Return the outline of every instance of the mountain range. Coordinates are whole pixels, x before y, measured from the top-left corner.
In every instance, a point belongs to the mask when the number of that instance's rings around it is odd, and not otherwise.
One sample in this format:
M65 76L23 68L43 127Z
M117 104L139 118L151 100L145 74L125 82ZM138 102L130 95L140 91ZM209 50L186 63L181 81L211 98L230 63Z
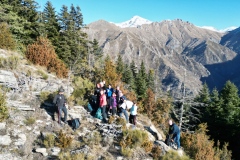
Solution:
M152 22L144 19L138 16L134 16L133 18L125 23L116 24L101 20L89 24L86 30L90 40L97 39L105 54L107 54L115 60L117 59L118 54L121 54L125 62L130 63L133 59L138 67L143 60L147 69L153 68L156 75L162 83L161 88L165 91L170 91L174 97L181 97L182 94L183 84L186 88L187 94L192 95L196 95L204 82L207 82L210 88L216 87L221 88L226 80L231 80L240 86L240 77L238 73L238 56L240 52L240 28L225 32L221 32L208 29L202 27L198 27L191 23L180 19L172 20L166 20L159 22Z

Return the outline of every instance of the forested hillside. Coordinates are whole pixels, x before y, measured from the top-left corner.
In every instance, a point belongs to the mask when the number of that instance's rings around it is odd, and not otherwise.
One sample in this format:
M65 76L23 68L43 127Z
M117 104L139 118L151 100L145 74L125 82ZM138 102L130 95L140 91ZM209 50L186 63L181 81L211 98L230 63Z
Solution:
M104 80L108 86L110 83L115 89L118 84L125 95L130 101L137 101L139 114L148 116L154 124L166 134L168 130L167 121L171 117L182 127L181 140L181 144L188 156L192 159L202 160L203 159L214 159L219 160L231 159L231 150L234 152L232 158L236 159L240 158L237 152L240 145L239 139L240 131L240 100L237 87L229 81L225 85L221 90L214 89L211 92L205 84L196 97L188 99L187 95L183 95L181 99L175 99L170 95L171 91L167 92L161 90L162 83L156 70L145 66L144 60L137 62L133 60L128 64L120 53L104 53L103 48L99 46L99 42L95 39L89 40L88 35L84 32L88 29L84 23L84 17L79 6L71 5L70 7L63 5L60 11L56 11L50 1L46 3L43 11L38 11L39 5L33 0L2 0L0 7L0 48L17 52L27 59L29 63L45 67L48 72L54 74L59 78L64 78L67 80L66 85L72 85L75 89L68 98L70 105L86 105L88 100L89 93L94 90L96 84ZM4 121L8 118L6 109L4 105L0 105L0 121ZM180 88L181 93L185 93L185 83ZM154 155L156 148L149 150L149 155ZM4 104L4 97L0 97L1 101L0 104ZM218 39L220 34L214 34ZM117 55L114 60L112 54ZM166 71L166 75L173 73ZM201 68L200 64L196 63L199 68ZM195 63L188 62L194 66ZM5 58L1 63L5 62ZM3 64L0 68L4 68Z

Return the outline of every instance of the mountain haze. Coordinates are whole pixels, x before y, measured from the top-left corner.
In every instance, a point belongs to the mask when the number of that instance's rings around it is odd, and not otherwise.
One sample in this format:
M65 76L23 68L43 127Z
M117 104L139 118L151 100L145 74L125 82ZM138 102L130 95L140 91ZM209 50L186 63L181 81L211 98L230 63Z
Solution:
M239 29L234 30L226 33L218 32L198 27L189 22L183 21L180 18L175 20L167 20L160 22L155 22L148 24L144 24L135 28L132 27L122 28L103 20L94 22L88 25L89 29L85 30L89 36L90 40L97 39L105 54L109 55L116 60L118 54L122 55L125 62L130 63L133 59L139 67L141 61L143 61L147 69L153 68L162 83L162 89L166 91L171 91L174 96L177 97L181 96L181 92L184 81L184 74L185 76L185 84L188 94L196 94L201 87L203 77L208 77L212 74L204 65L219 64L233 60L237 56L236 49L234 52L234 48L238 49L236 43L239 43L236 39L240 39L235 34L228 36L230 34L237 32Z

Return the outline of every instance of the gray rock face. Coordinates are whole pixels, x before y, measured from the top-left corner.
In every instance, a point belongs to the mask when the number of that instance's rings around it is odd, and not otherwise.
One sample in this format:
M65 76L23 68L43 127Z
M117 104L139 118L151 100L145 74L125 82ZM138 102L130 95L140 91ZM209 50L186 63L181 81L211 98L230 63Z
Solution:
M36 148L35 151L39 153L42 153L44 155L42 156L47 156L48 154L46 150L46 148Z
M0 136L0 145L6 146L10 145L12 141L9 135L3 135L5 136Z
M90 40L97 39L100 45L103 49L104 53L109 54L115 61L119 53L122 55L124 62L130 63L133 59L139 68L141 61L143 61L147 69L153 68L157 74L162 85L162 89L165 91L171 91L174 97L181 97L181 93L183 82L189 95L196 95L201 87L202 87L203 77L207 77L211 74L204 65L209 64L217 64L232 60L236 57L236 52L235 52L228 48L228 44L224 46L220 44L221 39L224 34L197 27L190 23L177 19L178 20L168 21L156 22L138 27L139 28L120 28L105 21L100 21L94 22L88 25L89 29L86 30ZM183 80L185 75L188 80Z
M14 73L13 73L9 71L4 70L0 70L0 84L5 86L9 88L16 89L18 88L18 85L16 77L15 77Z
M14 143L14 145L19 146L24 145L27 139L25 134L19 134L18 137L17 141Z

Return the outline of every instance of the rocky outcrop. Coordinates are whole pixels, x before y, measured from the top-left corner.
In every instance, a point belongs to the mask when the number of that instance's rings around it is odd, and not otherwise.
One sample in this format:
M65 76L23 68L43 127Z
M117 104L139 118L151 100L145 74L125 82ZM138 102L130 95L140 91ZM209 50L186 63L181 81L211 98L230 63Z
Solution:
M9 88L14 89L18 89L18 83L16 78L13 72L4 70L0 70L0 84Z

